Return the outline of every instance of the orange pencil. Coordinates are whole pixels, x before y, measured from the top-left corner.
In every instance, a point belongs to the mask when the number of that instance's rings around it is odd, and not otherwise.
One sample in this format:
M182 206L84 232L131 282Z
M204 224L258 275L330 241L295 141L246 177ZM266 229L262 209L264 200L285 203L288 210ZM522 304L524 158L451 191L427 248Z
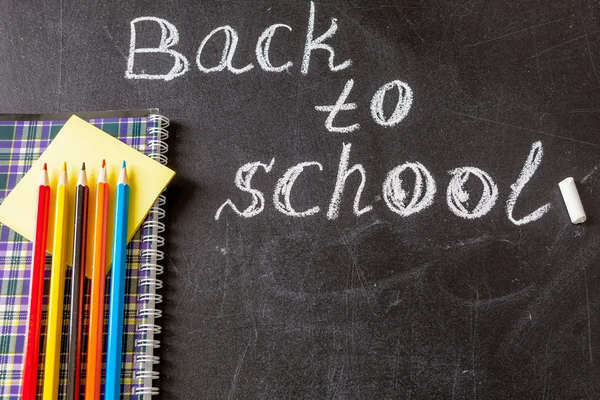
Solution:
M106 263L106 241L109 189L106 171L105 161L103 161L97 185L93 251L93 268L91 286L89 330L87 357L87 365L85 395L86 400L100 400L103 342L105 287Z

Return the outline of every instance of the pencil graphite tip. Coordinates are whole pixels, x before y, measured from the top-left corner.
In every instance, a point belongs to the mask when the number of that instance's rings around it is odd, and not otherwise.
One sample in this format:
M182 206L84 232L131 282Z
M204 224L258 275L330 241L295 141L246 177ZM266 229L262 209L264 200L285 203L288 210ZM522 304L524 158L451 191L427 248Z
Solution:
M100 173L98 177L98 181L96 181L100 184L101 183L107 183L107 179L106 168L104 160L103 159L102 169L101 167Z
M85 170L86 169L85 166L85 161L84 163L83 161L81 170Z
M87 178L85 168L85 164L84 164L80 173L77 184L79 187L79 185L83 186L87 186Z
M67 183L67 176L66 165L66 161L63 165L63 168L59 177L59 181L58 184L61 185L66 185Z
M49 180L47 168L46 164L44 164L44 168L42 171L39 183L40 185L47 186L49 185Z
M124 161L122 167L119 177L118 182L118 184L123 184L128 185L128 178L127 169Z
M125 159L122 163L122 168L126 168L126 162Z

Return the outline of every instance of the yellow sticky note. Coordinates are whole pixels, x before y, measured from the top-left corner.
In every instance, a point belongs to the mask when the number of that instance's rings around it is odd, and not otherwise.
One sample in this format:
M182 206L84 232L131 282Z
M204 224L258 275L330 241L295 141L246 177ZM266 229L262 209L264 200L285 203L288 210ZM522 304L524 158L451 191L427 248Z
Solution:
M50 219L48 229L47 251L51 253L53 242L54 215L56 187L63 162L67 162L69 228L67 258L69 265L72 260L73 227L74 213L74 198L77 180L83 163L85 161L89 188L89 202L86 275L90 278L92 269L95 203L97 178L101 168L102 160L106 160L107 174L110 187L110 194L107 237L107 267L111 264L114 217L114 200L115 190L122 163L126 160L130 191L130 204L128 224L128 240L131 240L160 194L176 173L172 170L76 116L72 116L32 167L0 205L0 221L29 240L34 240L37 194L40 176L44 162L48 167L51 189Z

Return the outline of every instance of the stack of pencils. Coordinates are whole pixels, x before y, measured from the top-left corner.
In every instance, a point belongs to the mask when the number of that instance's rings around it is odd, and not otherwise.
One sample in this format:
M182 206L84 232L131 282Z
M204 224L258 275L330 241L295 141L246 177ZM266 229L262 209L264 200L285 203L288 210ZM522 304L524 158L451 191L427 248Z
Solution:
M70 239L73 245L68 336L66 349L68 360L66 371L67 381L67 400L77 400L84 392L86 400L100 400L102 391L102 362L104 348L107 353L104 392L104 399L120 399L123 324L129 199L129 187L126 164L123 162L115 192L115 204L111 280L107 340L103 342L105 320L104 316L108 206L110 192L104 160L97 181L93 234L93 239L89 250L93 252L93 260L90 290L90 313L89 324L86 328L83 323L84 296L87 250L89 188L84 162L77 180L75 198L69 199L67 193L69 182L65 163L62 167L56 189L56 204L54 212L54 220L48 320L44 363L43 400L54 400L58 398L59 387L61 344L67 263L66 245ZM22 400L33 400L37 398L38 390L39 363L46 249L50 215L50 188L47 165L44 164L38 188L37 209L29 298L23 375L22 380ZM85 383L82 379L82 338L84 329L88 329L87 357ZM69 212L74 214L73 238L68 237Z

